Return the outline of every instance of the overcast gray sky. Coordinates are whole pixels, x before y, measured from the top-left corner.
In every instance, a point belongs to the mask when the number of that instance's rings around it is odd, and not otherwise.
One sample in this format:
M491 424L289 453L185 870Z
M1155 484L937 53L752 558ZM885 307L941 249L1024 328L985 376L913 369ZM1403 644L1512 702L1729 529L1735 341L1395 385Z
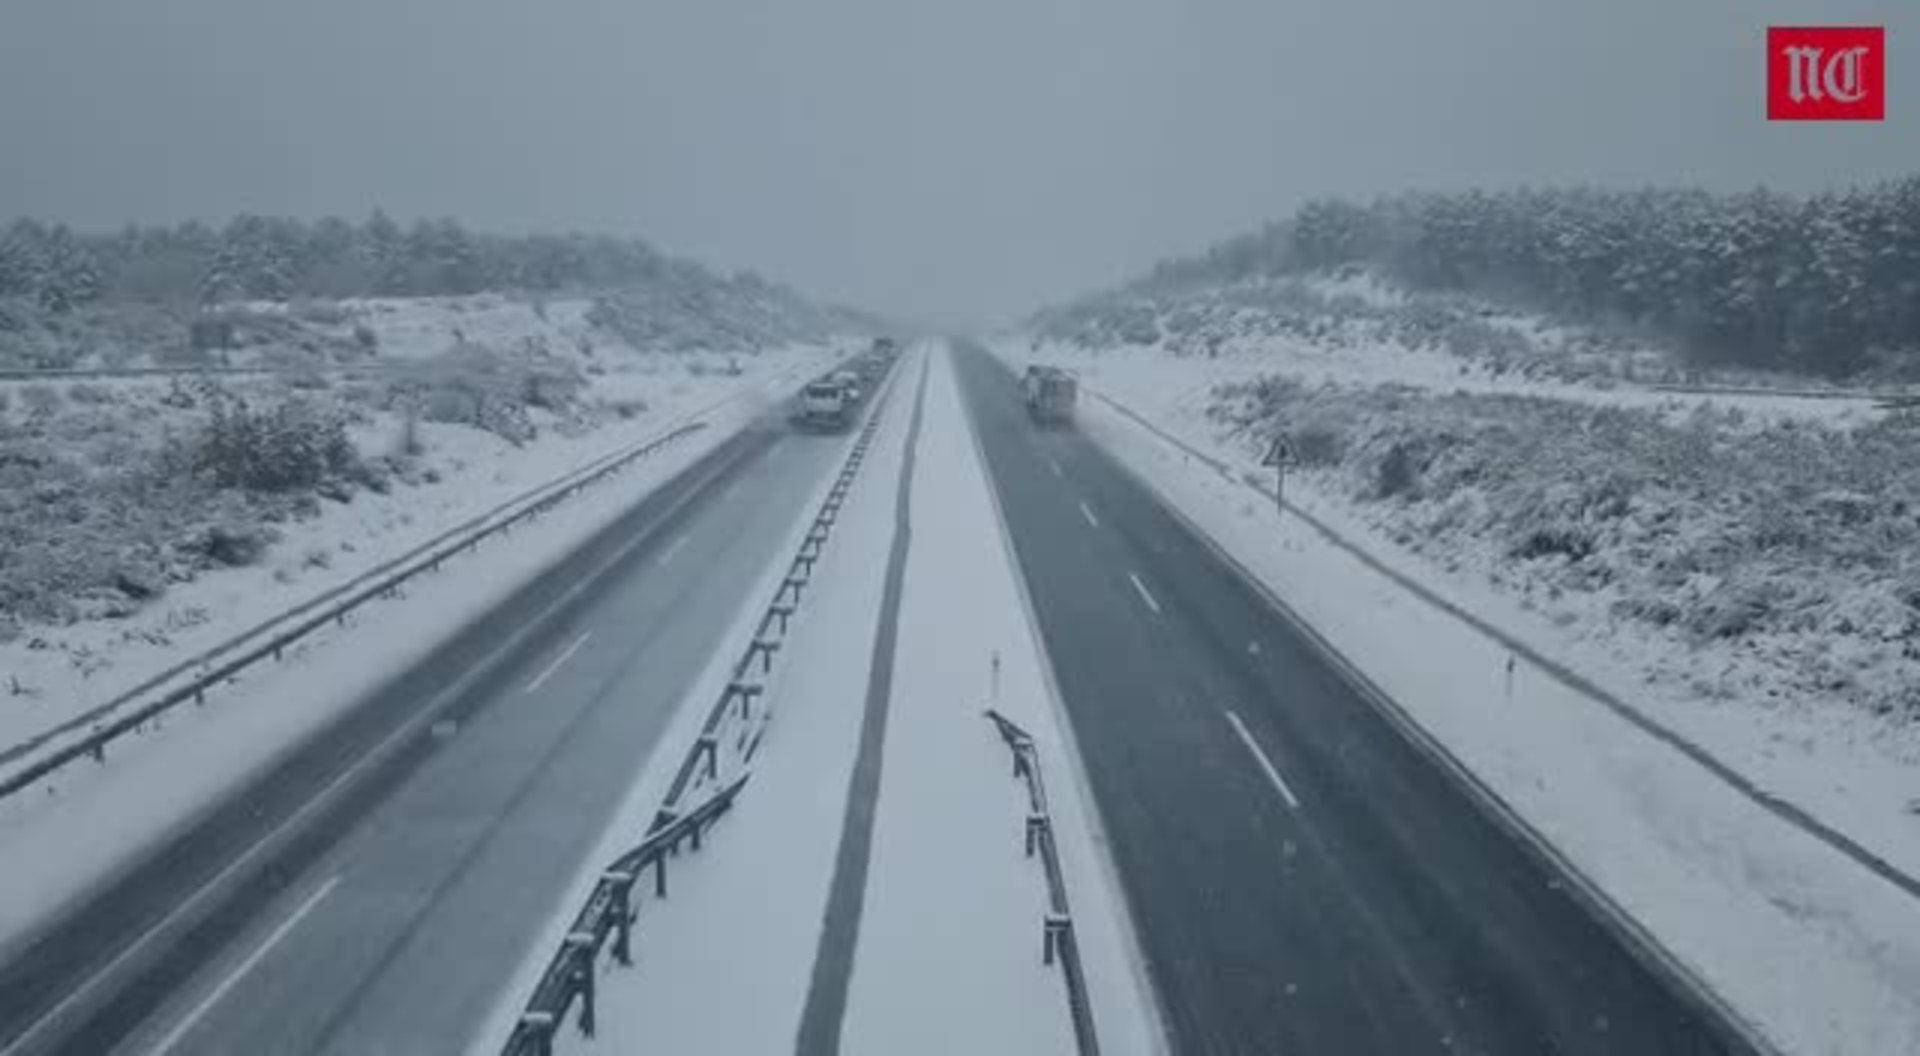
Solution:
M1920 40L1920 5L1910 0L832 0L0 0L0 214L29 214L94 227L240 213L450 215L491 230L578 228L641 234L667 249L731 268L754 268L818 294L944 321L1016 312L1111 281L1284 213L1310 195L1522 182L1677 183L1805 189L1920 171ZM1890 44L1888 121L1878 125L1766 124L1761 41L1767 23L1885 23Z

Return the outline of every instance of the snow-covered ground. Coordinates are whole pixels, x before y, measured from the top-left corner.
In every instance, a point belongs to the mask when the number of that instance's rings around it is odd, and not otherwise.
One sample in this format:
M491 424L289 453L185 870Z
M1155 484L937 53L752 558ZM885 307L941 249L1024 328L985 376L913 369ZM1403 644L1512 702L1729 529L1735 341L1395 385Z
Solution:
M1759 421L1797 420L1843 426L1874 421L1882 412L1875 399L1784 395L1733 391L1673 391L1650 386L1598 385L1500 372L1433 348L1383 342L1358 348L1334 348L1314 339L1266 336L1223 344L1217 358L1175 357L1159 346L1128 346L1091 352L1060 341L1005 338L995 343L1010 364L1031 361L1071 363L1083 377L1120 386L1172 385L1182 404L1194 404L1216 385L1248 381L1277 372L1305 383L1356 386L1404 386L1437 394L1466 393L1536 397L1600 406L1652 410L1677 421L1703 407L1741 411Z
M264 771L360 698L429 654L473 618L496 605L780 398L832 352L816 351L805 356L766 359L758 373L720 380L701 393L689 386L678 418L647 423L651 434L697 415L709 425L559 505L537 521L444 566L441 573L418 579L400 596L363 607L345 627L320 631L289 651L283 662L256 666L208 697L206 706L179 708L138 735L116 742L105 765L81 764L63 769L29 791L0 802L0 899L0 949L19 938L67 902L156 846L251 777ZM523 449L527 461L492 485L469 479L472 497L447 488L438 508L410 495L389 508L385 534L361 539L355 556L370 565L497 499L618 445L610 434L562 453ZM205 591L195 601L221 616L201 638L152 645L144 656L150 667L161 667L311 593L319 583L276 584L269 572L234 572L235 583L214 574L179 589ZM366 522L348 521L331 526L341 533ZM128 681L141 676L128 660Z
M641 889L632 969L601 959L599 1034L587 1042L568 1024L560 1030L558 1052L587 1053L640 1051L742 1053L791 1051L818 942L860 729L918 361L908 355L897 365L893 393L878 410L885 418L846 500L761 697L770 719L740 800L709 834L704 851L675 858L664 903ZM700 679L693 684L669 733L641 771L624 805L554 913L544 941L531 950L491 1021L471 1042L473 1056L497 1052L586 896L607 863L640 842L707 710L731 677L731 666L751 639L827 488L829 477L798 518Z
M1075 1051L1062 980L1038 955L1047 891L1039 860L1023 858L1024 791L1011 774L1009 752L982 713L990 705L1036 736L1103 1053L1155 1053L1159 1044L1146 983L1138 977L1123 907L1098 849L1071 748L1062 736L1044 653L1032 628L948 353L935 359L916 464L911 507L912 541L906 568L872 865L841 1050L847 1054L1061 1054Z
M1716 385L1735 388L1746 410L1831 419L1868 410L1877 396L1903 393L1899 387L1865 392L1798 375L1689 362L1677 353L1671 340L1616 328L1568 325L1467 293L1410 292L1365 268L1349 267L1334 271L1248 278L1222 284L1132 288L1104 293L1039 314L1029 327L1040 339L1082 351L1128 350L1227 361L1249 353L1275 362L1306 381L1324 377L1454 391L1549 393L1563 399L1603 399L1620 406L1658 406L1669 389L1696 395ZM1822 399L1842 401L1841 405L1821 410Z
M1209 411L1215 363L1146 356L1077 356L1053 348L1052 360L1081 368L1086 383L1226 466L1224 474L1092 398L1083 425L1272 589L1624 910L1785 1051L1799 1053L1920 1052L1920 917L1910 896L1781 818L1612 711L1520 658L1508 681L1509 646L1419 598L1296 519L1276 521L1271 498L1247 482L1272 480L1248 437L1224 436ZM1707 706L1665 673L1739 661L1733 654L1687 659L1686 645L1656 637L1598 650L1572 625L1544 617L1483 580L1448 571L1390 542L1344 498L1290 479L1287 496L1353 545L1591 681L1711 753L1759 786L1807 810L1909 872L1920 871L1920 826L1913 811L1912 733L1852 709L1769 707L1735 697ZM1023 341L1001 348L1017 364L1033 353Z
M947 357L935 356L914 470L908 551L871 858L840 1047L847 1053L1071 1053L1073 1042L1061 977L1039 957L1046 890L1039 864L1021 853L1025 808L1007 751L983 712L992 703L1034 732L1050 779L1053 813L1103 1050L1123 1054L1159 1052L1159 1037L1118 898L1059 726L1043 653L1032 629ZM773 720L740 803L714 830L703 853L676 859L669 899L640 906L633 969L602 964L598 1036L589 1042L566 1025L557 1051L583 1054L636 1051L740 1053L792 1051L817 951L859 738L919 362L905 359L886 419L767 687ZM726 666L760 615L756 599L684 706L676 741L650 760L622 815L550 921L551 942L531 953L490 1026L471 1043L471 1056L495 1052L600 869L642 833L700 714L730 675ZM767 574L784 572L784 553Z
M176 664L516 497L585 464L685 423L720 415L712 424L722 427L771 406L831 361L842 348L809 348L742 358L737 376L712 370L699 360L660 356L632 357L624 372L601 379L590 389L598 398L633 401L631 415L610 415L600 427L583 430L548 427L533 441L517 445L493 432L467 425L422 421L415 426L423 452L414 484L394 486L387 494L359 490L346 502L316 502L304 515L275 526L281 537L257 565L206 572L187 582L170 584L162 596L126 615L64 625L26 624L12 641L0 642L0 746L18 744L116 697ZM354 429L354 441L364 451L384 450L399 433L398 421L385 414ZM156 382L126 383L155 393Z

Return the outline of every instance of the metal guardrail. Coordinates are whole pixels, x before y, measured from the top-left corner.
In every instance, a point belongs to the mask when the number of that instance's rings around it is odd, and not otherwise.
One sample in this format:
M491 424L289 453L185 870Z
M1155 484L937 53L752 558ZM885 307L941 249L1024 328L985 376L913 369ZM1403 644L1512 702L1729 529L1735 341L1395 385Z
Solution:
M1673 394L1734 396L1739 397L1774 397L1800 399L1850 400L1874 403L1884 409L1896 409L1920 405L1920 392L1894 389L1796 388L1721 384L1654 383L1648 387L1653 391Z
M699 734L682 761L642 843L607 868L542 976L504 1046L502 1056L551 1056L554 1036L577 1000L581 1003L578 1027L589 1038L596 1030L595 966L611 935L614 962L631 966L631 925L637 918L632 886L649 864L656 869L655 898L666 898L665 861L687 839L698 851L703 829L730 808L751 775L747 768L758 748L768 717L768 708L754 705L764 700L768 677L851 487L878 431L882 399L875 399L870 413L757 625L753 637L731 669L729 680L704 718ZM710 788L715 790L696 806L686 810L684 803ZM894 372L889 364L887 377L889 393Z
M223 365L219 364L129 367L78 367L46 368L0 367L0 382L49 383L91 380L260 376L276 375L346 377L369 376L406 371L414 366L407 361L390 359L378 362L298 364L290 363L265 363L246 365Z
M347 615L371 601L392 594L409 580L438 569L443 562L489 538L531 520L589 486L677 440L707 427L705 421L695 421L601 459L504 504L331 591L193 658L176 665L125 694L1 754L0 762L16 757L111 714L111 718L84 735L0 778L0 799L14 794L84 757L104 762L107 746L186 701L203 702L206 692L267 658L279 659L287 648L330 623L343 623ZM135 698L197 666L208 665L295 618L293 623L189 680L124 713L115 713ZM518 502L520 507L502 515L502 510Z
M616 859L601 876L558 950L539 980L503 1051L509 1056L551 1056L554 1033L578 1000L580 1004L579 1028L590 1037L596 1029L596 961L611 937L613 958L622 966L632 965L632 926L637 919L635 886L646 869L654 868L654 898L667 898L667 858L677 855L683 842L690 842L694 850L700 849L703 830L729 810L751 775L744 775L723 788L696 809L647 837L639 846Z
M984 713L993 723L1012 753L1014 778L1024 780L1030 805L1025 824L1025 852L1028 858L1040 853L1048 887L1049 903L1043 926L1043 959L1046 964L1060 963L1078 1052L1083 1056L1098 1056L1099 1046L1056 843L1038 757L1031 735L991 707Z
M1498 643L1562 685L1599 704L1659 742L1684 755L1728 787L1791 826L1822 843L1899 889L1911 899L1920 900L1920 873L1910 873L1805 808L1764 787L1702 745L1634 704L1606 689L1383 560L1306 509L1288 503L1286 510L1330 544L1417 598ZM1260 485L1237 474L1225 461L1186 442L1110 395L1090 389L1098 399L1163 442L1208 466L1230 485L1247 488L1269 499L1276 496ZM1292 612L1263 586L1258 577L1242 568L1244 579L1261 589L1280 612ZM1305 633L1316 634L1304 621L1290 617ZM1236 568L1240 563L1222 550L1220 555ZM1341 655L1328 644L1323 651L1332 657ZM1168 509L1179 515L1178 508L1169 504Z

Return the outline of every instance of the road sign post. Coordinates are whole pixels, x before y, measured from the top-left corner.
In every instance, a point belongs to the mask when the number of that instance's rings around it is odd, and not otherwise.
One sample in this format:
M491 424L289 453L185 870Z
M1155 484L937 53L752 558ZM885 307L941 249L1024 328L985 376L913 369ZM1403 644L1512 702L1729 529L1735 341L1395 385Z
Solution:
M1284 513L1284 486L1287 466L1293 461L1294 455L1290 444L1284 435L1275 435L1263 460L1261 465L1274 467L1276 471L1275 501L1277 515Z

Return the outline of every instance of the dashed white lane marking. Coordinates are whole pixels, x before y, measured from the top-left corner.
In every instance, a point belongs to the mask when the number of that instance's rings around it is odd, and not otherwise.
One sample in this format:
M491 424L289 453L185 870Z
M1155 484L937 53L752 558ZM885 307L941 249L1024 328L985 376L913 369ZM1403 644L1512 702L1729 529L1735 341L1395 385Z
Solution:
M1299 801L1266 754L1253 738L1241 720L1234 711L1228 710L1226 716L1239 738L1256 760L1267 777L1291 809L1299 809Z
M579 651L593 634L590 630L581 634L568 648L559 655L526 686L526 693L536 692L553 674Z
M1157 615L1161 613L1161 608L1156 600L1136 574L1129 572L1128 576L1133 586L1146 605Z
M674 539L661 553L656 560L658 564L663 566L669 563L677 552L688 540L688 535L682 534Z

